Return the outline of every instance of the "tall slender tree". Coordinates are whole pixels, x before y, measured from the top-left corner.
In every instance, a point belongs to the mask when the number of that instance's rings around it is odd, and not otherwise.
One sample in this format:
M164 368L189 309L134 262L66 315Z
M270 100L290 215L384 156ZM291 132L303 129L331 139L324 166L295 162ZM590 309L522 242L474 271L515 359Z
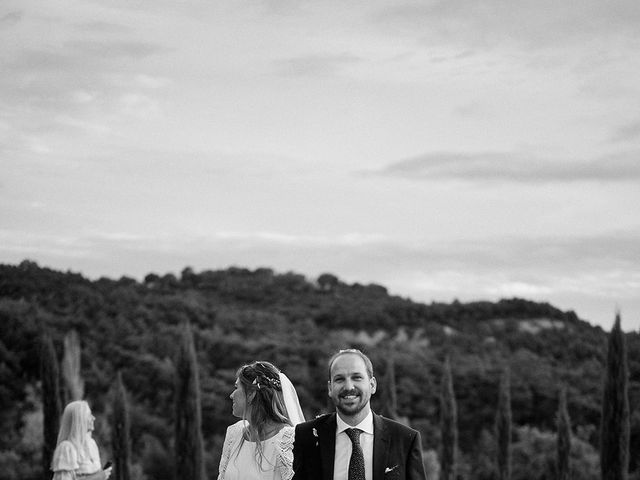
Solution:
M454 390L450 361L447 355L443 367L443 374L441 382L440 409L441 443L442 452L441 457L441 470L440 479L445 480L453 480L456 478L457 464L458 437L457 420L457 408Z
M621 328L620 315L617 311L614 325L608 337L608 345L606 371L603 390L601 423L600 450L601 476L602 480L626 480L628 476L630 425L630 417L628 395L628 365L625 336Z
M81 349L80 340L78 334L75 330L71 330L64 338L64 352L62 366L62 373L65 383L66 398L65 402L84 399L84 381L81 375Z
M571 425L567 407L566 388L562 387L559 393L559 403L557 415L557 457L556 461L557 475L557 480L569 480L570 476L570 463L571 441Z
M505 367L502 373L500 381L498 399L498 406L495 424L497 448L496 449L496 463L498 480L510 480L511 470L511 437L512 421L510 391L510 372L508 367Z
M114 480L131 480L130 470L131 446L130 439L130 425L129 408L126 391L122 379L121 372L118 372L117 377L113 409L112 445L113 455L113 474Z
M203 439L201 427L201 399L197 359L192 330L188 322L184 322L182 330L182 336L175 364L175 449L176 470L175 475L176 480L184 479L202 480L206 478L205 472Z
M59 366L52 338L49 334L44 334L41 339L40 358L40 375L42 387L43 419L43 434L44 438L42 452L43 479L47 480L51 478L50 466L54 450L55 450L60 421L61 409Z
M386 372L384 378L385 382L384 395L384 404L381 413L386 416L395 420L399 420L398 411L395 371L395 361L392 349L390 347L386 357Z

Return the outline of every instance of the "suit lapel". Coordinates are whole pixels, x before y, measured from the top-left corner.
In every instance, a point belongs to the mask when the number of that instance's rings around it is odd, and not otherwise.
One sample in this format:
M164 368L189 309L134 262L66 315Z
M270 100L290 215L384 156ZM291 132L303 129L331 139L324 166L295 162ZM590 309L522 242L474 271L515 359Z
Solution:
M384 420L378 415L374 413L374 437L373 460L373 480L383 480L389 452L389 435Z
M332 480L334 473L335 445L336 429L337 427L336 414L334 413L327 417L325 421L318 425L318 432L320 447L320 451L323 476L323 480Z

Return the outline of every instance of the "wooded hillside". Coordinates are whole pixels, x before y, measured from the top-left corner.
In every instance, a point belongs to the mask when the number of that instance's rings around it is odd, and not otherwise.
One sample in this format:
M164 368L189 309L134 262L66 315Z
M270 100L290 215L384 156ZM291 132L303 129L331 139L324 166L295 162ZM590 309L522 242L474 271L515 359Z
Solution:
M215 479L225 428L233 422L230 398L237 367L252 360L268 360L280 367L295 384L307 418L328 410L326 359L339 348L353 347L363 349L372 359L379 387L372 404L376 411L405 418L422 433L424 446L436 459L439 448L439 393L445 355L449 355L457 407L461 466L458 473L465 478L491 478L494 421L500 373L506 364L511 369L511 401L514 429L513 478L553 478L542 474L552 468L559 387L564 385L574 438L572 456L577 478L599 478L597 453L606 342L606 332L552 306L516 298L492 302L420 304L388 293L382 285L345 284L330 273L313 280L292 272L280 274L266 268L251 270L239 268L198 272L186 267L179 275L150 273L142 283L130 278L89 280L78 274L51 270L26 260L19 265L0 265L0 431L0 478L17 479L41 478L42 402L39 375L39 340L44 331L51 334L58 357L62 357L64 336L73 329L78 332L82 349L82 369L86 396L97 418L96 437L106 458L110 457L110 423L117 372L121 373L130 403L133 479L172 479L174 362L182 323L188 319L194 335L199 367L207 473ZM640 445L640 334L627 333L630 378L631 432L631 478L637 478Z

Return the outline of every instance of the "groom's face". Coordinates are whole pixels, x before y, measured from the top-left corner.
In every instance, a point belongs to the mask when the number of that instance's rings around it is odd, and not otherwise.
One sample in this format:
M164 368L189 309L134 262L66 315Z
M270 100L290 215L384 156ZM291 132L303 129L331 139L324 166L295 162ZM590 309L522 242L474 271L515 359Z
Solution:
M371 396L376 390L376 381L374 377L369 377L364 360L359 356L355 354L344 354L335 359L331 367L330 378L328 385L328 393L336 407L338 411L347 417L353 417L358 415L364 408L368 406Z

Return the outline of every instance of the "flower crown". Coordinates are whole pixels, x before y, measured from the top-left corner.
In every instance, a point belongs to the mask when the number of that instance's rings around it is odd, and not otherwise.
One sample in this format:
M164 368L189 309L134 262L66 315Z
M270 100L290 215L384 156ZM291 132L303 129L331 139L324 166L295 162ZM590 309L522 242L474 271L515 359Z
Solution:
M268 388L272 388L278 391L282 389L280 380L272 378L265 376L256 376L252 383L259 391L263 387Z

